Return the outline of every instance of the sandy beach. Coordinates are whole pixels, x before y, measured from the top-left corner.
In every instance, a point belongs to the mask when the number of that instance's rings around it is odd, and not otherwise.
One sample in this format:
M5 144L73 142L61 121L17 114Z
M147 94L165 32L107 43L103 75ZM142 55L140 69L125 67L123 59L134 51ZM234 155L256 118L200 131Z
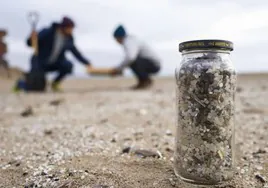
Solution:
M175 83L173 78L156 78L154 87L145 91L131 91L127 88L136 82L132 79L117 78L100 80L86 79L67 80L63 85L64 93L53 93L49 91L42 94L16 94L10 93L11 81L0 80L0 188L22 187L65 188L112 188L190 188L195 187L181 182L174 174L172 164L173 160L174 140L176 127L175 120L176 115L175 108ZM239 75L236 102L236 158L237 164L235 177L232 181L215 187L224 188L268 188L268 74L255 74L253 75ZM143 158L135 153L135 149L145 149L156 153L158 157L151 157ZM33 114L22 118L21 113L28 106L32 106ZM131 146L130 152L122 154L122 150Z

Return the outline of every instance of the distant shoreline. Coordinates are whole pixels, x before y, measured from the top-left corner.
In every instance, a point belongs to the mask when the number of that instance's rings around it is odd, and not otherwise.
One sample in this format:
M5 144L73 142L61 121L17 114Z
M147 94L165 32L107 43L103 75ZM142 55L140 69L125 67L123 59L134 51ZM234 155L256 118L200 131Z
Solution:
M67 78L68 79L88 79L86 78L93 79L111 79L111 77L109 76L93 76L87 75L89 76L85 75L72 75ZM237 73L238 76L267 76L268 74L268 72L245 72L241 73ZM159 78L161 79L162 78L166 79L164 78L173 78L174 76L170 74L171 75L157 75L154 77ZM134 77L131 75L126 75L122 77L118 77L112 79L131 79Z

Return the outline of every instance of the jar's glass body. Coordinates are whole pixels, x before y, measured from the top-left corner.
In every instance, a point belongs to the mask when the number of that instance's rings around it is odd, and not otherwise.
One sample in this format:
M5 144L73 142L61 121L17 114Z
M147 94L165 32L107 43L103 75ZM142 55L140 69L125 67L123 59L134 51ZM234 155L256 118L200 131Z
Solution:
M232 178L234 170L234 106L236 83L236 73L229 56L229 51L210 50L192 51L184 51L182 62L175 72L177 87L177 126L176 145L174 157L175 161L175 173L185 181L196 184L209 185L213 185Z

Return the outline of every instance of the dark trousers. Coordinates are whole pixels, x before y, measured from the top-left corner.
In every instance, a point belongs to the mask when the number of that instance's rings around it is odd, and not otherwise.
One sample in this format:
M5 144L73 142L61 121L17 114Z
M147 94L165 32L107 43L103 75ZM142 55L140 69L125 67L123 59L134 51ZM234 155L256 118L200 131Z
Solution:
M72 73L73 68L73 64L69 61L65 59L61 61L59 61L52 63L45 62L34 60L34 57L32 60L32 70L30 71L40 70L40 69L46 73L51 72L57 72L58 74L54 80L54 82L59 82L63 80L68 74Z
M62 61L49 64L46 64L44 67L45 72L57 72L58 74L54 80L54 82L59 82L63 80L66 76L66 75L71 74L73 69L73 65L70 61L66 60Z
M149 79L151 74L155 74L155 73L159 72L160 68L160 66L156 63L153 61L149 59L142 58L138 57L130 66L130 67L133 72L138 79L140 81L144 81Z

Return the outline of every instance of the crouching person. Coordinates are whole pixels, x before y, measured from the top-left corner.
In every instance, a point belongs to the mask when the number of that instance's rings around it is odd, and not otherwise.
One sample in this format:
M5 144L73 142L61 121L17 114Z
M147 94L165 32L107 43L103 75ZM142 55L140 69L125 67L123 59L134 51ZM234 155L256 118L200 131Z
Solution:
M111 75L117 75L121 73L122 73L123 69L128 68L126 67L130 68L136 77L138 81L136 85L131 88L134 89L145 89L151 86L153 82L151 78L151 75L158 73L160 70L160 61L156 54L149 48L146 44L135 37L128 34L125 29L122 25L119 25L115 30L113 34L114 37L117 42L123 47L125 55L125 57L121 64L117 67L112 69Z
M37 34L34 30L31 35L27 41L27 46L33 46L32 42L33 37L37 39L37 48L38 54L33 55L31 63L31 69L28 75L33 75L37 72L41 74L45 74L51 72L56 72L57 74L52 83L51 87L53 91L60 91L60 85L63 80L67 75L72 73L73 68L73 64L65 57L65 52L69 51L82 63L89 69L91 68L90 62L79 52L74 43L74 39L72 34L75 24L70 18L64 17L60 23L54 23L49 27L42 30ZM30 81L24 83L20 80L17 85L17 90L21 89L28 90L32 87L28 82L32 82L38 83L30 79Z

